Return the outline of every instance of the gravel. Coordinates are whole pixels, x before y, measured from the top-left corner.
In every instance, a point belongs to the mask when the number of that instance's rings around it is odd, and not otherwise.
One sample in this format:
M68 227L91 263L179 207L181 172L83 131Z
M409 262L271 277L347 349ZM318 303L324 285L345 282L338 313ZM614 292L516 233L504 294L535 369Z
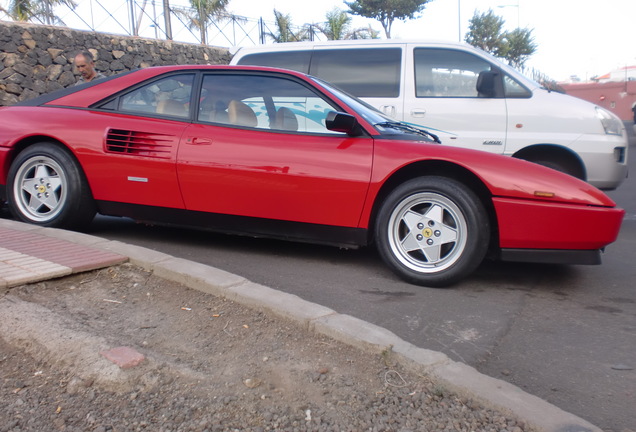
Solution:
M171 431L469 431L520 432L532 430L527 424L452 393L410 365L401 363L388 348L381 352L361 350L314 333L280 317L172 283L130 265L121 266L9 289L0 296L0 309L6 324L0 326L0 432L19 431ZM121 346L131 347L146 358L139 366L111 372L101 350Z

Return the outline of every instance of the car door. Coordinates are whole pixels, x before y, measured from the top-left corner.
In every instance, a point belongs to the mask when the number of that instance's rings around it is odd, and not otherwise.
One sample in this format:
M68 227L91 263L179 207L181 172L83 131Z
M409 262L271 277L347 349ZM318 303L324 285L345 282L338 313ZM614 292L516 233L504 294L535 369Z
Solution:
M90 117L78 121L76 136L87 141L101 142L101 151L84 152L82 158L95 199L106 202L117 202L175 208L183 208L183 202L177 178L176 165L178 147L183 133L190 121L190 108L195 72L172 74L153 79L104 102L89 113ZM92 138L87 138L82 135L85 127L96 135Z
M330 225L357 227L370 179L373 144L372 138L352 138L345 134L326 130L324 121L328 112L338 110L337 106L313 90L305 83L277 74L226 72L222 73L207 73L203 78L197 122L188 127L183 137L178 156L178 174L186 209L194 211Z
M409 45L407 57L407 70L413 71L413 75L405 80L404 121L422 126L432 131L441 131L442 141L445 144L504 154L507 134L507 116L506 101L500 81L495 87L495 93L491 95L480 94L477 90L477 82L481 71L495 71L494 66L484 59L472 53L450 48L434 48Z

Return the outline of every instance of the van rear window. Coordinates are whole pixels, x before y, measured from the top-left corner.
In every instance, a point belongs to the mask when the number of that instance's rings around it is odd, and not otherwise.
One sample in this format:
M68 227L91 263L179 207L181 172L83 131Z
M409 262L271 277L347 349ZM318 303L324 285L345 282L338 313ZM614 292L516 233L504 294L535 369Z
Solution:
M400 85L402 48L363 48L361 49L315 49L308 74L321 78L358 97L399 97Z
M306 51L292 51L272 52L249 54L238 60L237 64L242 65L255 65L288 69L297 71L308 74L311 55L311 50Z

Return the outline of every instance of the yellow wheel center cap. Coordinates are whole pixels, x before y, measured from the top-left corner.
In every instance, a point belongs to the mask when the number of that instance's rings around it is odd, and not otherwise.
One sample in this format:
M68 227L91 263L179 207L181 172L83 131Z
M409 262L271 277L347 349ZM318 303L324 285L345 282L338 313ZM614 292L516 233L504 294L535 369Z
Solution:
M423 236L427 238L428 238L432 237L433 233L432 229L428 228L425 228L422 232Z
M46 187L43 185L39 185L37 189L39 193L45 193L46 191Z

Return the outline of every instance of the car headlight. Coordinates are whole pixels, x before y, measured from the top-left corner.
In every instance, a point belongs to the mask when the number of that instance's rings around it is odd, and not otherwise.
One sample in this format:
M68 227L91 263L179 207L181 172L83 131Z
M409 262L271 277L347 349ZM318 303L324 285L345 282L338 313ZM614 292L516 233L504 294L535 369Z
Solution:
M610 112L600 107L596 106L595 108L597 117L601 122L606 134L611 135L622 135L623 125L621 121L615 116Z

